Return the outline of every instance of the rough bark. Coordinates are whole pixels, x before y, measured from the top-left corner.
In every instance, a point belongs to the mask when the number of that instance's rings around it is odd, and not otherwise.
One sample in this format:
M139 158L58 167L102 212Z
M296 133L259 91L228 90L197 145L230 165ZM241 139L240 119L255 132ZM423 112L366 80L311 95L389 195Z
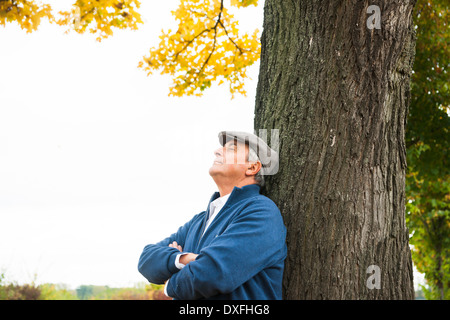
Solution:
M277 175L266 177L266 185L262 191L275 201L282 212L288 231L287 240L288 248L283 285L284 299L414 299L413 275L408 232L405 223L405 181L406 155L404 132L410 96L410 81L415 45L412 11L415 1L407 0L360 1L354 0L298 0L294 1L265 0L260 71L255 106L255 129L280 129L280 166ZM381 29L369 29L366 22L371 15L366 9L371 5L377 5L381 11ZM380 267L381 288L369 289L367 279L372 275L366 271L371 264Z

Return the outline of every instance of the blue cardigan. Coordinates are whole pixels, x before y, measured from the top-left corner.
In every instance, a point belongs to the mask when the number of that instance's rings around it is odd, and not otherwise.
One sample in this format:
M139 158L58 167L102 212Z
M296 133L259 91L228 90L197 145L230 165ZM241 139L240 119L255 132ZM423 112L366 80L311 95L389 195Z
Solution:
M259 193L260 187L254 184L241 187L235 187L226 203L202 236L209 213L209 204L221 195L217 192L213 193L206 210L196 215L175 233L158 243L145 246L139 260L138 270L151 283L162 284L170 278L167 288L167 294L175 299L258 299L282 299L282 279L287 249L285 241L286 230L279 210L273 201ZM180 253L177 249L167 246L174 241L183 247L183 251L199 254L196 259L180 270L175 265L175 258Z

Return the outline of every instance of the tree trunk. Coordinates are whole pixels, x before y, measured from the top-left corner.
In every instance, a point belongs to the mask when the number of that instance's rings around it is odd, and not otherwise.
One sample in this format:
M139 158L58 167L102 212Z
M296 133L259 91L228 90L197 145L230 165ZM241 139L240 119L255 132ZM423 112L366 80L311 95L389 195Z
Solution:
M256 98L254 127L256 132L260 129L279 129L279 141L280 167L276 175L266 177L266 185L261 191L277 203L283 215L287 230L288 256L286 260L283 286L285 299L414 299L413 275L408 232L405 223L405 181L406 155L404 132L410 96L410 80L414 55L415 41L412 19L413 0L375 0L371 1L345 0L299 0L293 1L265 0L260 71ZM377 27L374 12L367 10L370 5L376 5L381 14L381 22Z

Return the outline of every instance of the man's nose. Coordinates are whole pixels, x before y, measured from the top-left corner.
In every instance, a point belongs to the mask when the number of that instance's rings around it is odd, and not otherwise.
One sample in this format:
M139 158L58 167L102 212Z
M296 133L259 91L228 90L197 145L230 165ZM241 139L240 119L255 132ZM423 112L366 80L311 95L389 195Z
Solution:
M222 157L222 148L219 148L214 151L214 155L217 157Z

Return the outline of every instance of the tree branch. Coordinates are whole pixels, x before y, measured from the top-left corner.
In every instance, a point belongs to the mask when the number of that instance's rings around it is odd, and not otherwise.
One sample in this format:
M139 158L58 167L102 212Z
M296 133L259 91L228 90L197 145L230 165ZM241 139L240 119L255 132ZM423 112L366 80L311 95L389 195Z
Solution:
M211 29L205 29L202 31L192 39L188 41L187 42L185 46L179 51L175 54L174 59L174 61L176 61L180 53L184 51L192 42L205 32L208 32L212 30L214 28L209 28Z
M201 68L198 73L199 76L200 74L201 73L208 62L210 58L215 50L216 40L217 32L216 28L214 28L215 32L214 37L213 47L209 55L203 64Z
M244 51L248 51L250 50L245 50L239 47L231 38L228 33L228 32L222 22L220 20L220 24L224 30L228 38L235 46L240 52L241 55L243 52Z

